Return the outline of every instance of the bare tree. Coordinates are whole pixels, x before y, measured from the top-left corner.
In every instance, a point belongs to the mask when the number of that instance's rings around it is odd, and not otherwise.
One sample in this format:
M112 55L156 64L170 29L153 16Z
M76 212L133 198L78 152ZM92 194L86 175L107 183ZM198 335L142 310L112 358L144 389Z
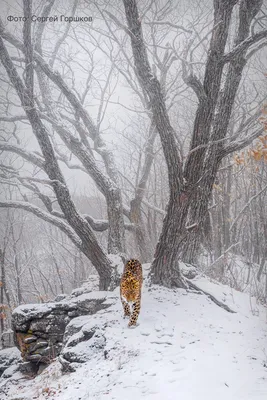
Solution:
M10 151L20 155L43 170L50 179L42 181L51 186L56 196L57 201L63 214L54 212L48 198L40 193L39 197L43 199L48 210L49 214L43 212L26 202L20 203L1 203L1 206L21 208L32 212L42 218L55 224L66 233L86 256L92 261L100 276L100 288L105 289L109 287L114 266L103 249L99 244L90 225L90 217L86 219L77 210L72 200L60 167L50 135L38 112L34 92L34 59L37 63L35 66L46 109L45 117L52 125L59 135L61 139L80 161L87 173L94 178L97 185L107 200L109 240L109 251L113 253L124 253L124 228L121 197L120 191L116 184L116 169L110 152L105 147L97 128L77 97L68 87L59 74L54 73L42 58L41 39L44 25L40 24L36 34L36 46L32 45L31 22L31 1L24 0L24 10L23 43L6 33L2 25L0 47L1 60L7 74L21 101L22 105L42 152L42 156L36 156L28 153L17 146L1 143L1 150ZM63 124L56 106L52 98L45 75L61 88L60 89L73 107L77 116L76 127L80 140L71 133ZM6 39L22 51L25 57L25 83L21 79L7 50L2 38ZM94 142L95 148L103 158L107 170L111 178L101 172L92 156L92 152L86 136L91 137ZM54 1L50 1L49 6L43 9L44 16L50 11ZM83 120L88 130L87 134L79 122L79 117Z
M124 0L125 13L128 26L128 32L131 42L137 77L142 90L149 98L154 122L160 136L169 176L170 196L167 212L163 224L162 233L156 249L155 258L152 265L152 282L172 286L184 287L179 268L179 259L194 262L204 233L212 189L221 160L228 154L237 148L241 148L260 134L261 130L254 132L248 138L227 144L225 140L236 95L244 68L256 45L262 46L262 39L267 38L267 31L253 32L250 37L250 30L252 22L262 6L262 1L240 1L239 8L238 26L233 47L227 54L225 50L233 11L237 0L221 2L214 0L214 10L213 27L210 40L203 81L202 83L194 73L192 67L184 74L187 82L194 91L198 99L198 104L189 153L183 167L175 139L175 134L168 115L161 86L158 80L152 72L143 38L141 18L139 14L135 0Z

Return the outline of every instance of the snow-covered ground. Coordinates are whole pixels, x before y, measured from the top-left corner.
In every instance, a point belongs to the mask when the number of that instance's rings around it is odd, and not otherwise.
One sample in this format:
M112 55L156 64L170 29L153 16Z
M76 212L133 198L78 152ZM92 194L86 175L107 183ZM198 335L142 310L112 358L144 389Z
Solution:
M19 380L16 385L11 385L6 399L13 400L25 399L82 400L137 400L141 399L156 400L267 400L267 309L259 305L247 294L238 292L228 287L210 281L206 278L200 278L193 281L199 286L230 306L236 313L232 314L217 306L206 296L183 290L170 290L160 287L144 288L143 292L141 313L139 319L139 326L134 329L127 328L127 321L123 319L118 289L118 301L112 307L87 318L93 319L97 324L102 325L108 321L104 332L107 342L105 350L95 354L89 362L82 364L75 372L62 375L59 362L55 361L39 376L31 380ZM88 343L84 342L85 350Z

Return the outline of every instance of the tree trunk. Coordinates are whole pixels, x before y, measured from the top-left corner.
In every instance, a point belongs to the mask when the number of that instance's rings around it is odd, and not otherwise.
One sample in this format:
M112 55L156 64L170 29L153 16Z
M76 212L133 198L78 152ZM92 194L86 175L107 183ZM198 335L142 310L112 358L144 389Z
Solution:
M198 145L208 141L215 142L222 139L226 136L235 98L246 62L244 54L239 54L229 65L223 89L219 95L222 71L223 66L215 59L219 54L223 55L229 27L232 10L235 2L229 2L228 7L217 4L218 9L215 8L215 14L217 13L218 20L223 20L220 29L214 31L211 41L211 46L209 56L206 67L206 72L204 80L204 87L208 97L203 110L201 102L196 117L192 144L194 150L194 138L204 135L201 142L197 141ZM185 242L179 252L179 258L185 261L194 263L197 258L201 242L203 242L205 220L208 214L208 207L217 173L222 158L222 152L223 146L221 141L217 144L209 147L204 150L204 156L202 149L190 153L185 168L185 178L189 185L193 188L190 198L190 204L188 210L188 214L189 226L193 225L194 227L185 238ZM248 37L250 24L252 20L259 10L262 2L257 0L249 3L245 0L240 3L239 24L235 45L237 46ZM213 77L210 75L217 67L219 76ZM207 131L207 126L211 126L213 120L213 128L211 132ZM217 113L214 114L215 108L214 104L217 102ZM217 52L214 59L213 51Z
M180 196L171 196L168 206L166 215L163 222L162 232L156 248L155 257L151 267L151 283L158 284L168 287L187 287L181 276L179 265L178 256L188 235L188 232L185 227L189 204L189 197L187 193L183 192Z
M130 204L130 221L135 224L136 229L135 230L135 238L136 246L140 254L140 260L143 264L151 261L153 254L151 245L151 241L147 231L142 217L141 210L141 199L135 197Z
M123 216L122 202L121 193L120 189L116 188L111 188L106 194L106 198L108 218L109 223L108 234L108 253L113 254L119 254L117 253L124 254L125 252L125 232Z
M0 257L1 275L0 296L0 303L1 307L0 312L0 335L2 336L5 327L4 324L4 314L3 316L4 308L3 310L4 302L4 296L5 278L5 274L4 257L4 253L0 248Z

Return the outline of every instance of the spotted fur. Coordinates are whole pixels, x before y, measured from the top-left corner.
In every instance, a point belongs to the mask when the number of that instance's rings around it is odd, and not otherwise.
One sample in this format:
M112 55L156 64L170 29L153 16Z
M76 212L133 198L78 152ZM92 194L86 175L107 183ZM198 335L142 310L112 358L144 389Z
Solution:
M124 317L130 317L128 325L129 327L136 326L137 320L140 312L141 300L141 291L143 280L142 267L140 262L135 259L130 259L125 265L123 274L121 279L120 286L120 295L124 311ZM132 306L132 312L131 309L131 304Z

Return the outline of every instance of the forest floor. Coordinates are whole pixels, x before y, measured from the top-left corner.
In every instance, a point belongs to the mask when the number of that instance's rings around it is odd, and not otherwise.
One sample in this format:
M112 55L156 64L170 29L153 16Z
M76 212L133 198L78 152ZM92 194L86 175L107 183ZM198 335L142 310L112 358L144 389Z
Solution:
M55 361L40 375L31 380L21 380L10 386L8 396L10 400L32 399L75 400L137 400L141 399L154 400L267 400L267 308L257 304L254 298L203 277L193 280L197 285L233 309L237 313L229 313L215 304L207 296L181 289L171 290L155 286L151 288L144 287L139 325L134 329L127 328L127 320L123 319L118 289L118 301L110 308L99 312L92 317L96 323L103 324L108 321L105 331L107 341L105 358L102 352L97 353L89 362L82 364L75 372L62 375L59 362Z

